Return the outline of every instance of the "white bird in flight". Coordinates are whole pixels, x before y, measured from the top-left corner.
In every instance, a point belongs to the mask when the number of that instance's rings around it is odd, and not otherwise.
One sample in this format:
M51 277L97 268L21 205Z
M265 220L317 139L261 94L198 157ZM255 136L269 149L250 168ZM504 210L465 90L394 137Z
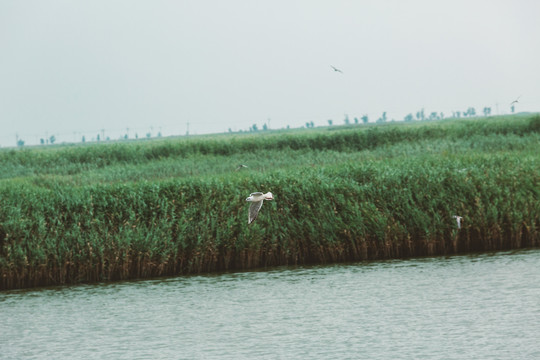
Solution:
M249 166L242 164L240 164L236 169L236 171L238 171L242 169L242 168L246 168Z
M264 200L273 200L273 195L270 191L265 194L261 192L250 193L250 196L245 200L251 203L249 210L248 224L251 224L256 218L262 206Z
M335 72L338 72L343 73L341 70L331 65L330 65Z
M461 219L462 221L463 217L457 215L453 215L453 218L457 219L456 220L458 229L462 228L461 227Z

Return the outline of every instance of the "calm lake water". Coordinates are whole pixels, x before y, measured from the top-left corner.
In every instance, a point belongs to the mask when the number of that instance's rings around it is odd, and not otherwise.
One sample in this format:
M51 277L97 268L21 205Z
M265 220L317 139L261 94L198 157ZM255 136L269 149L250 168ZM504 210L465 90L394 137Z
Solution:
M492 254L429 258L294 268L277 268L265 271L220 274L19 291L0 292L0 358L9 359L412 359L540 359L540 249Z

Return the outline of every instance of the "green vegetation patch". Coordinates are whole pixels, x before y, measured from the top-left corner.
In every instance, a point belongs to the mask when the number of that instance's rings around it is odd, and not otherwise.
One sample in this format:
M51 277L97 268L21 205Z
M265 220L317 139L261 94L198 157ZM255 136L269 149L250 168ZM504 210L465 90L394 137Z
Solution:
M3 171L0 183L0 284L2 289L43 285L148 277L287 264L298 264L429 255L538 246L540 211L540 116L527 117L486 118L377 126L350 126L342 130L314 129L293 132L172 139L126 143L59 147L0 151L0 161ZM253 191L272 191L275 201L266 201L257 220L248 227L246 197ZM462 229L457 228L453 214L464 216ZM249 166L236 171L238 163Z

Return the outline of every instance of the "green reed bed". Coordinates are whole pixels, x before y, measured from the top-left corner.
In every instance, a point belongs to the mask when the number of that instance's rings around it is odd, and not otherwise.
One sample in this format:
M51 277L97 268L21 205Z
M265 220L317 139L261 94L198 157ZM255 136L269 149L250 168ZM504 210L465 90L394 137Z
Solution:
M378 132L411 131L413 140L388 141L371 149L354 150L353 144L345 149L275 147L242 155L235 152L227 156L218 153L165 156L149 161L121 162L109 159L99 166L71 171L76 161L59 159L57 174L44 169L31 156L54 157L79 148L38 149L4 156L23 156L32 174L23 176L19 170L0 182L0 285L2 289L192 273L229 269L245 269L263 266L431 255L537 246L539 242L540 200L540 135L534 117L507 124L487 119L379 128ZM255 190L273 192L276 200L265 202L258 219L248 227L246 195ZM319 136L371 130L348 129L315 134L303 132L296 134L299 142ZM432 139L413 135L431 128L444 132ZM127 154L153 145L149 143L125 145ZM464 216L463 229L457 230L453 214ZM233 171L237 163L249 163L247 171ZM464 125L470 125L474 132L457 136ZM272 133L265 142L283 141L281 136ZM85 150L99 152L100 145ZM252 141L251 135L237 141Z
M231 135L208 136L147 141L146 140L96 144L51 146L17 150L0 150L0 165L3 170L0 174L0 179L48 174L55 175L70 175L114 166L137 165L159 162L168 159L176 160L190 158L200 164L200 156L214 156L241 157L251 153L262 154L269 151L293 150L355 152L365 150L373 150L394 144L415 143L423 141L448 140L456 141L492 135L513 135L520 136L534 132L540 132L540 118L537 114L534 118L522 116L440 121L405 124L363 125L344 127L339 126L299 131L273 131Z

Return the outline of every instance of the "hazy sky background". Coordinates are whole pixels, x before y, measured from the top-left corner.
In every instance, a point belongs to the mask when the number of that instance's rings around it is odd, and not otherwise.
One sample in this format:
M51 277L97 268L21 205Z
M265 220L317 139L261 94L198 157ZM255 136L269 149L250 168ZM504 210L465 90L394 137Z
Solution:
M421 110L442 112L447 116L472 106L479 114L485 106L492 107L492 114L510 113L510 102L521 95L516 111L540 111L540 1L531 0L377 1L323 1L309 0L267 1L231 0L145 1L123 0L104 1L38 0L34 1L0 0L0 147L15 146L16 134L28 144L38 143L40 138L56 135L57 141L80 141L84 134L89 141L104 129L106 135L115 140L128 131L130 137L161 131L164 136L186 133L188 121L190 134L247 130L254 123L260 128L268 121L270 128L299 127L312 120L317 125L327 125L328 118L341 125L346 113L351 119L367 114L373 123L386 110L388 119L402 120L405 115ZM340 68L343 74L332 71L330 64Z

